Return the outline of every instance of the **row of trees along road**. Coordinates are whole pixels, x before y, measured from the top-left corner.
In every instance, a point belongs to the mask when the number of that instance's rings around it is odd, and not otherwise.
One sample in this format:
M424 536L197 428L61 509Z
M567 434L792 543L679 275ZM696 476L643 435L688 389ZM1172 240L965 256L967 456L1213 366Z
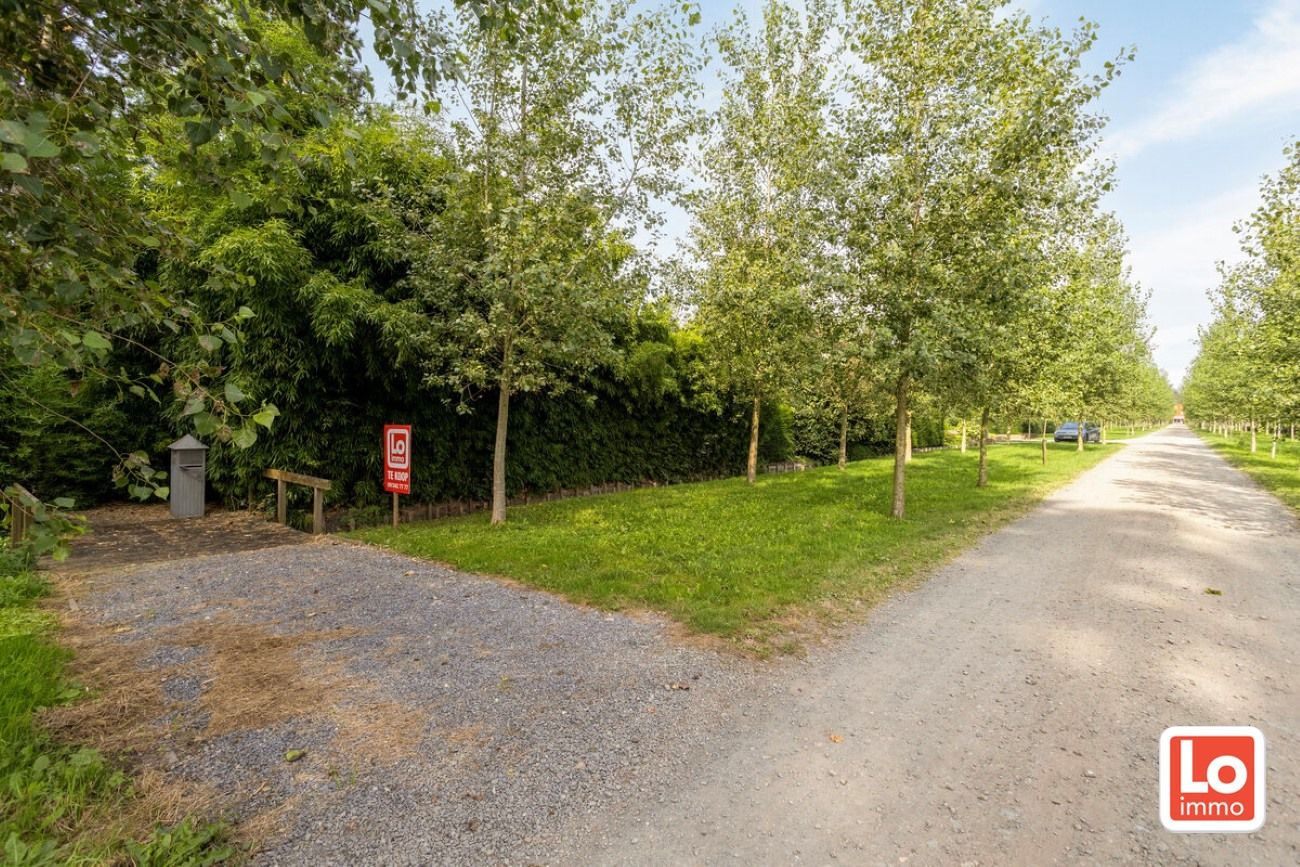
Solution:
M1094 156L1102 121L1089 108L1126 57L1085 72L1093 26L1063 35L989 0L774 3L713 33L699 33L697 5L672 4L657 12L626 2L460 3L426 17L410 2L209 4L174 16L155 0L117 0L108 4L23 5L0 48L5 241L0 327L17 363L159 407L165 419L267 463L294 455L286 443L327 436L376 391L483 413L490 399L496 419L491 461L493 522L505 520L512 404L575 390L626 401L676 399L695 413L745 403L749 417L748 476L755 479L765 406L825 416L838 428L841 465L853 429L887 412L895 421L894 515L902 517L915 413L980 419L979 485L988 480L983 448L992 419L1168 415L1146 407L1168 397L1147 348L1143 297L1122 269L1123 230L1097 205L1110 173ZM374 25L377 51L422 110L402 115L371 106L355 28L363 15ZM686 244L666 264L649 255L667 201L682 202L693 221ZM117 477L134 495L167 494L144 449L121 451ZM702 69L716 56L723 90L715 108L703 109ZM344 394L353 403L325 427L305 416ZM646 327L667 304L675 311L671 328ZM346 450L374 447L360 432Z
M896 437L892 514L903 517L913 407L925 400L980 420L978 485L987 484L987 435L992 415L1094 418L1135 411L1138 401L1165 403L1154 415L1168 416L1171 392L1151 360L1144 323L1144 298L1125 277L1122 230L1096 203L1110 182L1108 169L1093 159L1101 122L1088 108L1120 68L1108 61L1096 76L1082 72L1083 59L1096 38L1090 24L1069 35L1037 26L995 2L863 2L807 4L806 12L780 2L768 3L757 28L740 16L714 40L723 65L721 103L709 118L696 189L688 199L695 222L683 281L685 306L710 340L718 380L750 396L753 406L751 443L757 443L763 397L803 393L840 414L843 443L851 407L884 390L892 400ZM751 447L747 474L754 480L756 451Z
M1285 433L1294 438L1296 418L1300 416L1300 146L1293 144L1287 148L1285 167L1262 183L1260 207L1237 226L1243 257L1237 265L1221 267L1221 284L1209 293L1216 312L1211 324L1201 329L1199 349L1183 385L1183 399L1188 420L1218 432L1249 430L1252 452L1258 449L1258 428L1263 422L1274 443Z

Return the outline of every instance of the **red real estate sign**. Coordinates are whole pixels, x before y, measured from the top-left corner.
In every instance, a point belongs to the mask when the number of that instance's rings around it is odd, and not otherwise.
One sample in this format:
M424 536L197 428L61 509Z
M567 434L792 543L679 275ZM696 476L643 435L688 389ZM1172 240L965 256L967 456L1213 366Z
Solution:
M411 425L384 425L384 490L391 493L409 495L411 491Z

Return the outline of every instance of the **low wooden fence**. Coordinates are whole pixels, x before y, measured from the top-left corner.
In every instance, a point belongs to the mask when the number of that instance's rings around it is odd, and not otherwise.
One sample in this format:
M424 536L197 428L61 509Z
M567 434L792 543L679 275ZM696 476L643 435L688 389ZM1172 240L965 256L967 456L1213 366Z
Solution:
M29 534L34 523L34 515L27 503L33 502L37 499L22 486L14 484L11 489L14 493L9 493L10 489L6 489L3 495L9 507L10 527L9 531L11 546L15 547L25 541Z
M818 466L817 462L809 461L787 461L785 462L770 463L766 465L765 472L769 474L778 474L792 472L797 472Z
M276 522L283 524L287 524L287 484L297 484L313 488L313 507L312 534L320 534L326 532L326 525L323 504L323 494L332 488L331 480L272 468L265 471L264 476L276 481Z

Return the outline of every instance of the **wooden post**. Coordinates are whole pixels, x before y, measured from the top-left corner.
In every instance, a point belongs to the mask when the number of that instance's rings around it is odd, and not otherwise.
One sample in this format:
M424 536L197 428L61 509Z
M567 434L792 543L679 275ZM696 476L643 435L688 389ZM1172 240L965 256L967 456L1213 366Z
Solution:
M325 532L325 524L323 512L323 490L318 487L313 488L313 534L321 534Z
M20 485L13 485L15 493L11 496L3 494L10 505L10 532L11 546L16 547L27 539L33 521L33 515L23 503L23 496L34 499L30 493Z
M323 508L323 498L324 492L332 489L331 480L270 468L264 472L263 476L276 481L276 521L282 524L287 524L287 485L291 483L303 485L313 488L313 533L318 534L326 532Z
M396 493L392 493L392 527L396 529L399 525L399 495Z

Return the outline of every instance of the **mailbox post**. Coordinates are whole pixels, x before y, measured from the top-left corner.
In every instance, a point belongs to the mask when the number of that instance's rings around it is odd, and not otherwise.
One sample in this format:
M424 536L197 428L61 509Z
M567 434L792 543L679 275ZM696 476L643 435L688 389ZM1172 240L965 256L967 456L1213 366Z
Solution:
M188 433L170 445L170 513L175 518L201 517L205 514L206 453L209 448Z

